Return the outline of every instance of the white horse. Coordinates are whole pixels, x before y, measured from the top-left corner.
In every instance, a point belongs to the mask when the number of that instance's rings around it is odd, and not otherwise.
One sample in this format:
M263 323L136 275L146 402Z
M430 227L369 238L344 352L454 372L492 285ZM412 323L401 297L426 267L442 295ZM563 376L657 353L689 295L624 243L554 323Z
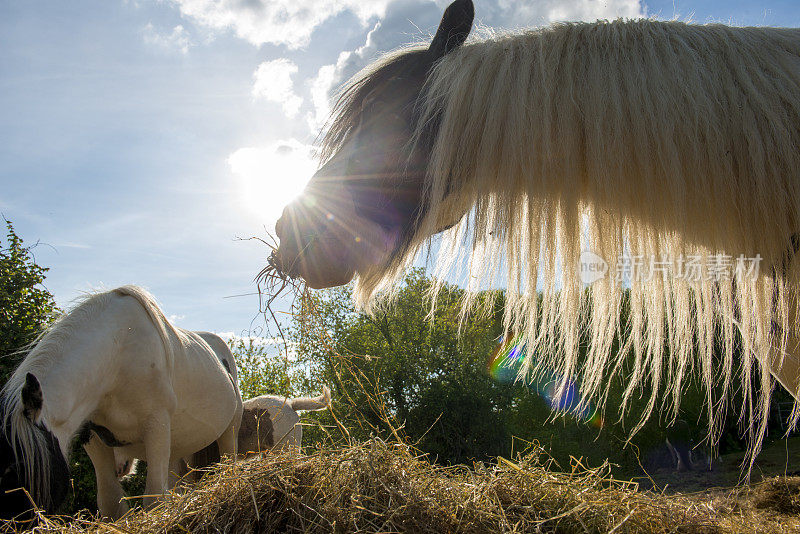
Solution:
M0 445L0 489L9 490L23 486L38 507L52 513L62 501L69 480L65 462L72 439L78 436L93 462L97 479L98 508L102 517L119 518L128 508L116 474L114 449L122 448L127 454L147 460L148 468L144 501L146 506L170 489L170 472L178 472L180 460L216 440L222 453L235 458L237 433L243 407L235 376L203 336L171 326L148 292L136 286L124 286L108 292L91 295L48 329L16 370L0 394L3 429ZM32 505L17 492L0 494L0 509L5 519L24 514Z
M216 334L202 331L192 332L201 337L212 349L235 383L238 384L238 377L235 359L227 343ZM114 452L117 478L121 480L127 478L136 471L139 458L132 456L130 447L115 447ZM193 458L197 453L182 459L184 464L195 467ZM212 447L217 451L215 463L220 461L219 450L216 442L212 442L208 447ZM183 466L179 472L170 471L171 478L177 475L182 477L185 473ZM241 434L241 422L239 426ZM239 449L237 440L237 451Z
M263 395L246 400L243 404L244 409L241 425L238 436L238 447L240 455L276 450L294 450L299 451L302 443L302 428L298 411L317 411L326 409L330 406L331 396L329 388L324 387L322 395L312 398L301 397L291 399L273 395Z
M474 10L471 0L457 0L448 7L431 45L406 48L376 61L343 88L322 144L322 166L275 226L281 244L270 259L270 267L283 275L303 278L313 289L341 285L356 277L356 301L368 309L381 290L391 290L404 269L435 234L445 232L438 249L438 279L467 266L465 312L480 289L504 272L507 291L504 322L508 333L519 333L529 349L521 372L547 368L563 376L559 391L578 381L584 399L603 397L612 376L631 368L623 405L646 385L651 394L645 418L666 389L676 411L688 371L698 368L708 392L708 415L711 429L724 419L713 393L717 383L726 397L738 372L745 395L743 410L758 431L752 436L755 451L765 432L774 375L796 398L800 398L800 330L796 321L800 290L800 263L794 260L800 241L800 29L750 28L645 20L561 24L464 43L471 30ZM590 347L585 359L579 350L584 340Z

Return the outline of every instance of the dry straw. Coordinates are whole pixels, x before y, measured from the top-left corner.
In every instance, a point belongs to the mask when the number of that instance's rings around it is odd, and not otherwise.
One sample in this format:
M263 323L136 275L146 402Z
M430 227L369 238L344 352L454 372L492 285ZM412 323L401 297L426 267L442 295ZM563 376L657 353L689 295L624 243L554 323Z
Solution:
M104 533L137 532L199 533L204 532L248 533L257 532L409 532L421 533L548 532L577 533L595 532L700 533L733 532L793 532L800 524L795 517L741 505L726 499L671 497L637 491L635 485L610 478L607 465L597 469L585 469L576 460L572 473L551 472L540 448L511 462L502 458L490 465L436 467L409 446L377 440L336 449L321 448L307 455L272 454L231 465L226 463L210 471L197 485L172 494L150 511L135 510L115 523L105 523L85 518L43 518L36 532ZM10 525L3 532L16 532Z

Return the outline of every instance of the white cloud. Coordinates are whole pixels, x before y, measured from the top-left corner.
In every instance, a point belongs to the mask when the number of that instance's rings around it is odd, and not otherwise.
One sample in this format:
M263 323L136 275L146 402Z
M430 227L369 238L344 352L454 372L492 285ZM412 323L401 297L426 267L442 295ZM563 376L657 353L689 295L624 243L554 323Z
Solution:
M364 22L375 16L382 17L390 0L174 0L183 15L192 19L198 23L217 30L229 29L234 31L236 35L256 45L268 43L275 44L284 44L292 48L298 48L307 44L313 31L323 22L333 16L346 10L350 10Z
M232 30L238 36L255 45L269 44L283 44L295 49L307 45L314 30L330 18L345 11L353 12L364 25L375 18L384 19L387 15L387 9L391 4L391 11L405 15L416 14L426 10L435 11L437 22L449 0L198 0L172 0L184 16L203 26L216 30ZM476 20L499 27L515 27L559 21L593 20L640 16L644 12L641 0L541 0L534 2L527 0L494 0L479 2L476 8ZM402 15L395 20L406 25L420 21Z
M426 0L407 0L393 3L382 18L370 30L363 45L353 50L340 52L335 64L325 65L319 68L316 76L308 81L314 111L308 114L307 121L314 132L323 127L330 113L331 96L338 87L380 55L421 38L426 42L435 30L444 8L450 2L438 0L434 4ZM489 25L499 30L542 25L558 21L590 21L623 17L638 17L646 15L645 9L640 0L541 0L533 3L528 0L497 0L493 2L483 2L476 6L476 26ZM476 28L475 33L485 33ZM411 27L417 30L410 33Z
M253 76L254 80L252 91L254 98L259 98L281 104L285 114L289 117L295 117L304 99L295 93L292 77L298 70L297 65L285 58L275 60L264 62L259 65Z
M314 107L314 111L308 113L308 124L312 131L317 132L323 128L330 114L331 109L330 100L330 94L335 82L337 81L337 72L336 65L324 65L319 70L316 77L309 81L311 99Z
M330 95L336 88L378 56L380 52L374 38L382 26L382 22L377 22L367 35L364 45L354 50L341 52L335 64L322 66L318 71L317 76L311 79L309 83L312 100L314 107L314 112L308 115L309 125L313 131L318 131L323 127L331 111L330 100Z
M172 314L168 316L168 320L171 322L174 322L179 321L185 318L185 315Z
M91 245L83 243L72 242L67 240L66 242L56 243L54 246L57 248L61 247L65 248L82 249L92 249Z
M600 19L613 19L623 17L638 17L644 15L643 6L639 0L544 0L536 2L531 2L519 0L498 0L499 16L500 21L506 27L517 27L521 24L540 24L561 21L594 21Z
M176 51L183 54L187 54L192 43L188 33L182 25L178 25L174 27L171 33L163 34L156 30L152 23L148 23L143 30L143 36L145 43L162 49L168 51Z
M312 146L301 143L293 138L276 142L264 147L250 147L240 148L229 156L228 163L233 174L239 178L242 205L260 222L272 226L280 216L284 207L300 194L318 166Z

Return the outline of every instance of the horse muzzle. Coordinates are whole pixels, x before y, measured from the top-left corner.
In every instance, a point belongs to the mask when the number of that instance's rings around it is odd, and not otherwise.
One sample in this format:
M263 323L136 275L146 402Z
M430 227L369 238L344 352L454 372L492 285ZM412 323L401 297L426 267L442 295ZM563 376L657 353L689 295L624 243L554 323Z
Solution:
M309 225L292 218L292 213L285 210L283 215L276 225L276 233L279 240L279 247L271 253L268 261L278 274L292 278L302 278L310 288L317 289L347 284L355 274L352 252L339 238L324 225Z

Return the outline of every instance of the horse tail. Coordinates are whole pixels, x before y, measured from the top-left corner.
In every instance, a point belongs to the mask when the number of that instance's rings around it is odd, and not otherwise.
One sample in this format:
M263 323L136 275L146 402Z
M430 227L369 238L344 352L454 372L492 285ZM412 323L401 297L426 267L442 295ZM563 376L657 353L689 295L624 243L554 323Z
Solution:
M287 400L286 404L296 411L306 410L309 411L316 411L325 409L330 406L331 398L331 393L328 387L323 386L323 394L317 397L312 398L304 397Z
M124 285L112 291L119 295L132 297L138 301L148 315L160 338L164 347L169 375L171 376L174 368L174 347L170 340L169 334L172 333L178 340L182 344L186 341L186 336L173 326L166 317L151 294L141 287L133 285Z

